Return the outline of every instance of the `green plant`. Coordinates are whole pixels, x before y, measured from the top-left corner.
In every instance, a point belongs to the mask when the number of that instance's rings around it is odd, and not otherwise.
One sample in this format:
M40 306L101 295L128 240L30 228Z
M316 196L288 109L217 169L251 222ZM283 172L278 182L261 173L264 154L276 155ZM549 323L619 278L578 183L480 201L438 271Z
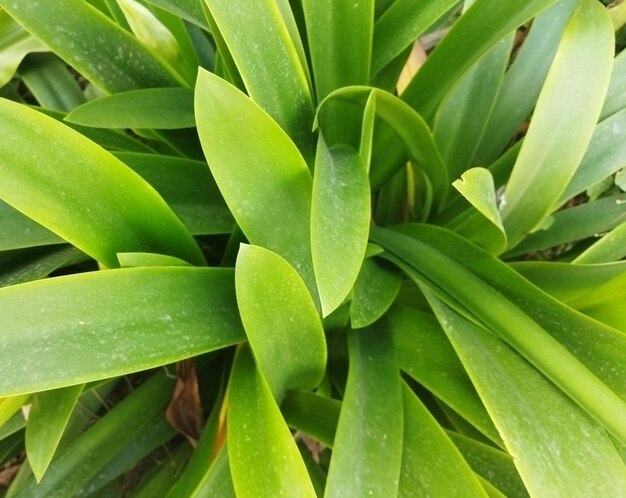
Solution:
M0 126L0 486L0 496L265 497L626 496L626 209L626 55L613 53L623 7L608 9L596 0L353 0L39 0L0 0Z

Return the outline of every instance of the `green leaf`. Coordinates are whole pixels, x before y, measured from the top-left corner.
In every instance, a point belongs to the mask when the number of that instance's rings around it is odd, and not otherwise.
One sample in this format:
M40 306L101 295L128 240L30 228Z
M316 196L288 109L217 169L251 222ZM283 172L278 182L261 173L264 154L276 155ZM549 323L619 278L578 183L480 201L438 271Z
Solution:
M309 389L318 385L324 373L326 362L326 344L322 324L313 301L302 279L283 258L261 247L241 245L237 259L235 274L237 300L243 324L258 367L275 395L280 399L286 390L296 388Z
M0 196L3 200L109 267L118 267L116 252L142 251L168 254L198 265L204 264L204 257L190 234L159 195L136 174L106 151L76 132L48 117L26 107L6 100L0 100L0 116L8 130L0 137L0 172L4 180L0 186Z
M626 469L606 432L559 391L556 387L501 341L484 329L468 321L432 297L431 302L442 324L470 375L503 439L531 496L601 495L606 496L619 495L626 486Z
M34 282L0 289L0 306L4 311L0 317L0 328L6 332L0 345L1 356L6 359L0 366L0 395L12 395L61 387L121 375L162 365L241 342L245 339L236 309L232 270L172 267L168 268L136 268L87 273Z
M401 274L389 268L383 266L371 258L366 258L363 263L353 289L352 300L350 306L350 315L351 325L353 329L363 328L370 325L383 316L396 299L400 290L402 282Z
M13 395L0 397L0 428L11 419L21 408L29 399L31 395Z
M517 245L553 208L580 164L589 143L605 97L611 72L614 47L614 36L607 10L594 0L583 0L575 11L567 25L554 62L548 74L518 158L506 188L506 201L502 206L502 215L508 238L509 248Z
M435 497L456 496L461 489L466 496L487 498L485 491L465 460L432 415L407 385L403 383L404 413L404 440L402 462L402 471L400 476L398 498L408 498L419 496L431 496Z
M20 66L19 71L22 80L42 107L62 111L68 111L80 105L86 101L85 96L76 79L66 64L53 54L32 54L27 57Z
M306 469L294 440L280 412L269 386L256 366L248 349L244 348L238 352L233 369L230 386L228 417L228 452L233 482L237 497L254 498L261 496L291 496L315 498L315 493Z
M293 428L305 433L332 449L341 409L341 401L320 396L310 391L295 390L289 392L281 405L281 411L288 425Z
M614 60L611 80L602 112L601 118L604 119L610 116L620 110L626 107L626 53L622 50L616 57Z
M37 484L34 479L27 480L15 496L15 498L42 498L52 496L73 496L111 460L138 433L155 424L155 417L160 417L163 410L173 391L173 381L163 371L154 376L112 409L85 432L66 446L50 466L41 482Z
M505 3L498 0L482 0L476 2L453 26L451 30L441 41L402 95L403 99L415 109L428 121L432 119L440 103L451 88L458 82L460 77L495 44L510 33L556 1L557 0L509 0Z
M583 264L600 263L605 263L622 260L626 255L626 222L623 222L601 238L574 260L574 262ZM622 214L626 216L626 209L622 209ZM622 199L622 203L626 202Z
M371 213L371 197L367 173L358 153L346 147L333 147L329 149L320 134L316 156L315 173L313 180L311 215L311 248L314 271L320 298L323 316L327 316L339 306L349 294L356 280L364 258L368 238Z
M591 237L595 237L618 226L626 220L626 210L624 206L626 202L626 194L621 194L600 199L596 201L589 202L555 212L552 216L552 223L544 229L532 233L511 251L507 252L506 256L518 256L567 244ZM587 263L594 263L590 259ZM585 261L576 261L582 263Z
M502 445L499 435L476 392L467 374L434 316L409 308L394 307L388 314L389 325L393 335L398 361L400 368L450 407L495 444Z
M310 244L310 209L312 186L312 179L303 158L283 130L260 108L233 86L216 76L200 70L196 92L196 111L199 134L206 157L216 182L236 221L251 243L268 248L285 258L300 274L313 295L317 294L312 264Z
M420 283L436 291L438 295L464 313L468 313L483 323L492 331L504 339L590 414L618 439L626 442L626 403L579 359L541 325L541 315L534 310L527 311L511 302L498 290L449 256L432 247L429 243L422 242L407 235L385 229L378 228L372 231L372 240L383 246L408 264L406 271ZM404 225L396 230L410 233L420 226ZM591 362L598 368L598 359ZM608 376L600 369L603 378ZM543 298L541 306L547 304ZM586 356L577 350L578 355Z
M397 496L401 464L403 428L402 397L400 376L395 360L394 346L391 336L384 326L374 325L369 328L348 333L348 343L350 363L347 383L332 454L325 493L328 498L338 497Z
M38 482L40 482L56 451L71 414L83 389L84 384L42 392L34 395L29 413L26 429L25 442L28 461Z
M136 38L86 2L73 0L55 0L54 4L45 2L37 4L20 0L0 0L0 4L16 21L90 81L108 92L119 92L136 88L177 86L181 83L166 65L140 43Z
M194 95L192 90L184 88L154 88L128 91L93 100L77 108L66 116L65 120L79 125L103 128L126 128L169 129L188 128L196 126L193 108Z
M432 25L455 5L459 0L429 0L418 3L412 0L396 0L390 6L376 21L374 28L372 59L372 73L373 77L399 55Z
M241 0L204 0L207 5L232 56L240 73L250 97L274 119L299 147L305 157L313 156L314 144L311 128L314 112L306 69L303 65L287 25L276 2L271 0L264 0L252 3Z
M31 52L44 52L49 50L46 46L34 38L4 11L0 11L0 88L5 86L13 77L23 59Z
M375 106L377 116L384 120L397 134L403 142L412 160L416 162L423 171L428 180L432 185L433 193L435 200L441 203L448 188L448 175L428 125L424 121L416 112L398 98L387 92L371 87L354 86L342 88L331 93L320 105L320 109L330 101L334 99L343 99L365 106L371 95L376 96ZM372 169L370 176L373 191L385 181L397 171Z
M507 237L501 220L493 178L489 170L482 168L473 168L468 170L457 180L452 184L476 210L473 219L464 226L457 228L458 232L463 234L470 240L484 247L494 254L500 253L506 246Z
M208 31L208 27L202 8L200 1L196 0L145 0L151 4L157 6L198 26Z
M557 50L564 28L575 7L579 4L579 0L559 0L538 14L505 76L488 124L477 152L477 165L491 164L511 140L520 126L531 114Z

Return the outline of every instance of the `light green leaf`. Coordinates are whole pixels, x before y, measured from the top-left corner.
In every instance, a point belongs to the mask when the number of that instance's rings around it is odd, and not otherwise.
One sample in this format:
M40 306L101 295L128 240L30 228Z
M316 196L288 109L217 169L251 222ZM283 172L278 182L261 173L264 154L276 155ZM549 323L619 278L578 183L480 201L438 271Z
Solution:
M130 128L169 129L188 128L196 126L193 108L194 95L192 90L183 88L155 88L151 89L134 90L115 94L91 101L77 108L66 116L65 120L75 124L103 128Z
M31 395L27 394L25 395L14 395L6 397L7 396L0 397L0 428L11 419L21 408L29 399Z
M84 384L38 393L33 397L26 428L25 442L28 461L38 482L40 482L56 451L71 414L83 389Z
M471 323L431 296L430 301L497 426L521 476L531 496L566 496L582 495L619 496L626 487L626 469L606 432L559 391L556 387L501 341L484 329Z
M117 256L121 267L125 268L151 266L192 266L186 262L175 257L158 254L142 252L126 252L124 253L118 253Z
M334 440L341 408L341 401L318 395L310 391L295 390L289 392L281 405L281 411L288 425L293 428L305 433L331 448L334 444Z
M388 320L394 339L398 361L400 368L450 407L485 436L498 445L502 445L500 438L462 365L445 335L433 316L408 308L395 307L388 313Z
M602 370L603 358L595 358L579 351L573 354L557 339L546 331L554 329L553 334L563 334L563 324L546 326L541 324L541 315L534 309L528 311L510 301L491 282L487 283L452 257L445 254L448 250L435 249L430 242L419 241L408 234L419 232L420 226L407 224L392 230L377 228L372 231L372 240L389 250L407 265L405 271L422 285L426 285L458 310L480 321L510 344L616 437L622 441L626 441L626 403L589 368L592 368L609 381L617 370L612 363L613 374ZM593 367L586 366L577 356L586 357ZM607 340L620 341L607 331ZM539 307L546 306L546 298L539 301ZM580 337L573 337L568 342L580 341ZM470 252L476 248L466 243ZM623 386L623 382L618 380L618 385Z
M0 10L0 88L5 86L15 74L18 67L27 54L34 52L44 52L50 50L27 32L4 11Z
M601 118L604 119L610 116L620 110L626 107L626 52L622 50L616 57L614 60L611 80L602 112Z
M314 271L320 298L323 317L327 316L339 306L349 294L356 280L364 258L368 240L371 211L371 197L367 173L358 153L347 147L333 147L329 149L320 134L318 144L313 182L311 213L311 248Z
M312 179L303 158L283 130L260 108L233 86L216 76L200 70L196 92L196 112L200 137L206 157L216 182L238 224L251 243L268 248L285 258L301 275L313 295L317 294L313 271L310 244L310 209L312 186Z
M622 260L626 255L626 222L620 222L622 223L610 231L610 232L603 236L574 260L574 262L584 264L601 263L605 263ZM626 206L622 206L622 215L626 216ZM626 203L623 199L622 204Z
M275 120L297 145L305 157L312 157L314 145L311 129L314 114L311 94L306 69L302 64L296 46L291 37L288 27L276 2L272 0L263 0L251 3L243 0L204 0L207 5L234 60L251 98Z
M176 60L180 55L181 50L176 39L170 31L159 20L149 9L135 0L116 0L121 9L132 31L139 40L147 47L167 61L172 62Z
M399 55L432 25L455 5L459 0L430 0L419 2L412 0L396 0L390 6L376 21L374 31L371 74L374 76Z
M491 164L511 140L519 127L530 115L534 107L552 62L565 26L575 7L579 4L579 0L559 0L539 14L533 21L529 32L526 36L505 77L488 124L477 152L477 165Z
M261 247L241 245L237 259L235 274L237 300L243 324L257 364L275 395L280 399L286 390L296 388L309 389L318 385L325 371L326 359L326 344L322 324L314 304L301 277L283 258Z
M94 84L109 92L119 92L136 88L178 86L182 84L166 65L140 43L136 38L86 2L73 0L56 0L52 3L48 2L35 3L18 0L0 0L0 5L21 25Z
M506 234L501 220L493 178L489 170L482 168L473 168L466 171L461 177L452 184L475 209L475 213L465 225L457 228L457 232L464 234L467 238L484 247L495 254L500 253L506 246Z
M407 498L418 496L447 497L459 495L459 489L467 496L488 498L485 491L465 460L432 415L407 385L403 383L404 415L404 438L402 462L402 471L400 477L398 497Z
M162 417L161 413L172 394L174 381L163 372L155 375L112 409L85 432L68 444L52 463L41 482L37 484L34 478L28 479L16 494L14 498L46 498L52 496L73 496L103 468L114 458L135 435L155 424L155 417Z
M233 482L237 497L245 498L256 498L260 496L295 496L305 498L315 498L315 492L295 442L283 418L266 381L255 365L249 350L245 348L238 352L233 369L229 391L228 428L228 452Z
M548 74L528 131L506 188L506 201L502 206L502 217L507 234L509 247L517 245L553 208L580 164L589 143L607 91L612 65L614 46L614 36L607 10L595 0L582 0L567 25L554 62Z
M198 265L204 264L204 258L193 238L159 195L137 175L106 151L76 132L50 118L19 104L4 100L0 102L0 116L7 127L0 140L0 172L4 180L0 185L0 198L84 251L109 267L118 267L116 252L148 251L172 255Z
M371 258L366 258L363 263L353 289L352 300L350 306L350 318L352 328L356 329L363 328L370 325L383 316L395 300L400 290L402 282L401 274L390 268L386 268Z
M0 289L0 307L4 310L0 318L0 329L6 331L0 344L0 356L5 359L0 366L0 395L4 396L46 390L125 374L166 364L243 341L245 337L236 308L232 270L172 267L168 268L136 268L87 273L39 281Z
M145 0L151 4L157 6L198 26L208 31L207 23L203 13L201 2L197 0Z
M344 498L374 496L397 496L401 464L403 428L402 397L400 375L396 364L393 342L388 330L379 324L366 329L348 332L348 343L350 363L347 383L332 454L324 497L330 498L339 497Z

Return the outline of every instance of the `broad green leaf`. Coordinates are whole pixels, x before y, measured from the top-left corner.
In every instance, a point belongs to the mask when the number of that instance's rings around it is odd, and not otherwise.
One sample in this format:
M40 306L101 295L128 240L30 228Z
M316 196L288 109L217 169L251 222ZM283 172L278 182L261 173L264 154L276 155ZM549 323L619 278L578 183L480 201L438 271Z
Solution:
M24 60L19 69L20 77L41 106L50 109L67 112L84 103L86 98L76 79L64 62L52 54L31 54Z
M542 90L526 137L506 188L506 202L502 204L502 217L507 234L509 247L517 245L553 208L577 169L591 139L608 87L614 49L614 35L606 9L594 0L582 0L569 21Z
M388 330L380 325L374 325L366 329L348 332L348 343L350 364L347 383L335 439L324 497L330 498L339 497L397 496L401 465L403 428L402 399L400 374L396 364L393 342Z
M358 277L354 285L350 307L350 318L352 328L356 329L363 328L370 325L383 316L395 300L400 290L402 282L401 274L390 268L386 268L372 258L368 258L363 261Z
M626 221L622 221L619 225L601 238L574 260L574 262L583 264L600 263L607 263L623 259L626 255ZM622 214L626 217L626 206L622 206ZM626 203L626 200L621 200L622 204Z
M445 335L433 316L408 308L394 307L388 315L389 326L393 334L398 361L400 368L454 410L485 436L498 445L502 444L498 434L475 390L468 376Z
M561 0L553 3L550 7L539 13L532 23L531 28L507 72L496 101L488 124L477 152L476 164L481 165L492 163L506 146L524 120L529 117L534 107L552 62L565 26L574 9L580 2L579 0Z
M77 108L66 116L65 120L75 124L103 128L130 128L167 129L188 128L196 126L193 108L194 95L192 90L184 88L154 88L128 91L93 100Z
M209 351L226 347L245 340L235 303L233 273L225 269L172 267L168 268L135 268L86 273L29 283L0 289L0 307L4 310L0 318L0 329L6 331L0 344L0 356L5 359L0 366L0 395L4 396L39 391L117 376L166 364Z
M626 348L626 339L623 334L586 317L552 298L532 285L508 266L454 234L433 226L421 225L415 225L403 228L408 234L426 243L471 271L528 315L565 346L581 361L626 401L626 386L623 380L626 376L626 356L622 353ZM490 309L483 306L485 312Z
M197 0L145 0L151 4L157 6L192 23L208 31L208 26L202 10L201 2Z
M40 279L46 277L54 271L63 267L89 258L76 249L67 245L61 245L53 247L35 248L23 250L6 251L0 252L0 287L8 286Z
M0 397L0 427L9 421L21 408L25 404L26 404L30 397L30 395L13 395L6 397Z
M515 467L513 458L509 454L505 452L471 438L455 432L447 431L449 437L457 447L465 459L476 473L495 485L501 490L504 491L509 498L529 498L528 493Z
M374 76L399 55L432 25L455 5L459 0L428 0L424 2L416 2L412 0L396 0L390 6L376 21L374 28L371 74Z
M458 82L460 77L497 42L556 1L557 0L511 0L504 2L497 0L482 0L476 2L454 25L450 31L441 41L401 97L421 114L427 121L431 121L440 103L451 88Z
M0 102L0 116L7 127L0 140L0 169L3 179L0 189L0 198L44 226L109 267L118 267L116 252L150 251L172 255L198 265L204 264L204 258L193 238L159 195L135 173L106 151L76 132L50 118L19 104L4 100Z
M132 31L138 39L147 47L170 63L177 59L180 55L180 47L176 39L173 35L148 8L143 5L136 0L116 0L121 9Z
M304 282L294 269L283 258L261 247L241 245L237 259L235 274L237 300L243 324L257 364L273 393L280 399L286 390L295 388L310 389L319 384L324 373L326 362L326 343L320 318Z
M571 302L571 306L592 317L617 329L626 334L626 313L624 309L624 301L626 298L626 273L622 273L621 275L601 286Z
M492 48L475 64L471 68L442 102L437 113L433 130L434 137L443 160L447 167L450 178L456 178L475 164L474 157L481 139L484 133L503 79L505 70L508 64L513 43L513 34L505 37Z
M457 232L463 234L470 240L484 247L495 254L500 253L506 246L506 234L501 220L493 178L489 170L482 168L474 168L467 170L458 181L451 183L476 210L465 225L456 228Z
M420 116L406 104L392 94L375 88L357 86L343 88L333 92L320 104L320 108L333 99L344 99L362 105L366 104L371 95L375 96L376 114L392 128L403 142L411 159L416 162L423 171L428 180L432 185L433 193L435 200L441 203L448 187L448 178L446 169L428 126ZM397 171L382 171L378 169L372 169L370 179L373 190L379 187L385 181Z
M310 244L310 209L312 186L312 179L303 158L283 130L265 112L229 83L205 71L200 71L196 91L196 112L199 133L203 148L213 176L235 219L251 243L268 248L285 258L301 275L312 294L316 295L316 286L313 274Z
M305 433L331 448L334 444L334 440L341 408L341 401L320 396L310 391L294 390L289 392L281 405L281 412L287 424L291 427Z
M40 482L56 451L71 414L83 389L84 384L38 393L33 396L28 418L25 437L26 450L29 463L38 482Z
M291 38L289 30L277 3L272 0L264 0L251 3L243 0L204 0L212 15L240 73L250 97L274 119L299 147L305 157L313 156L314 144L311 129L314 114L311 94L306 69L302 64L296 46Z
M26 481L15 496L17 498L42 498L52 496L73 496L94 476L138 433L155 422L155 417L160 416L173 391L173 381L163 371L154 376L117 405L90 428L66 446L50 466L44 477L38 485L33 477Z
M328 148L321 134L318 143L313 183L311 213L311 248L313 265L323 316L327 316L343 302L350 292L356 280L364 258L368 239L371 213L371 197L367 173L358 153L350 148L340 146Z
M509 300L498 290L461 264L432 246L409 236L414 227L406 224L395 231L379 228L372 231L372 240L386 248L407 264L406 271L421 284L427 286L459 310L479 320L513 347L616 437L622 441L626 441L626 403L575 355L570 352L561 342L550 334L537 320L542 320L536 311L526 311ZM598 358L590 363L598 368ZM604 379L608 375L600 369L600 373ZM484 307L487 301L490 307Z
M238 352L233 369L229 391L228 426L228 453L233 482L237 497L254 498L261 496L291 496L315 498L315 493L306 469L293 438L281 414L267 382L255 365L252 356L246 347Z
M626 261L606 264L586 264L564 263L549 261L521 261L510 263L511 267L525 278L544 291L559 300L567 303L595 290L626 272Z
M0 425L0 442L11 436L17 433L22 429L25 428L26 422L22 411L18 410L9 420ZM0 400L0 405L2 402Z
M626 52L622 50L614 60L611 80L602 112L602 119L606 118L626 107Z
M0 88L5 86L13 77L23 59L31 52L44 52L49 50L46 46L33 37L27 32L13 19L4 11L0 10Z
M463 457L432 415L407 385L403 383L404 415L404 438L402 462L402 469L400 477L398 497L407 498L418 496L459 496L459 490L466 496L487 498L487 494Z
M18 0L0 0L0 5L21 25L90 81L108 92L119 92L136 88L178 86L182 84L173 73L150 51L141 44L136 38L86 2L73 0L56 0L52 3L48 2L35 3Z
M126 252L117 254L118 259L122 268L153 266L192 266L186 262L175 257L158 254L141 252Z
M559 496L578 495L619 496L626 487L626 468L605 431L592 420L550 382L494 335L465 319L432 297L431 301L440 321L464 364L504 440L524 483L532 496Z
M591 237L595 237L618 226L626 220L626 193L614 196L606 197L596 201L580 204L571 208L560 210L551 215L552 221L550 225L529 235L517 246L505 255L510 256L517 256L560 246ZM594 263L591 259L588 263ZM581 264L585 261L577 261Z

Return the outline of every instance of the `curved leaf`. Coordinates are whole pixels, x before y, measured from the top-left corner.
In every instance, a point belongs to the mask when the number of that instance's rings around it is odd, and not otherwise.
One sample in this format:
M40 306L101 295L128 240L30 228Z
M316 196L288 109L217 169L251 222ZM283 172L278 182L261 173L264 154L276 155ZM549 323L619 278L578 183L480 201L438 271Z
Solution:
M286 390L295 388L308 389L315 387L320 382L325 370L326 360L326 344L321 321L305 284L293 268L281 257L261 247L241 245L237 259L235 274L237 300L243 324L257 364L275 395L280 399Z
M605 8L594 0L583 0L574 12L566 27L562 40L540 96L526 137L506 188L506 202L502 202L502 217L507 234L509 247L514 247L552 210L574 174L588 146L603 104L610 78L614 48L614 36L609 16Z
M4 331L0 347L0 396L39 391L117 376L162 365L244 341L245 337L236 308L233 274L231 270L181 267L154 267L113 270L80 274L28 283L0 289L0 329Z
M33 3L20 0L0 0L0 5L20 24L94 84L110 92L118 92L137 88L154 87L179 86L179 82L162 61L158 59L133 36L85 1L67 0L56 0L52 3L48 2Z
M622 260L626 255L626 222L621 222L618 226L614 228L575 259L574 262L583 264L600 263L607 263ZM626 215L626 206L623 206L623 214Z
M38 112L16 103L0 99L0 118L7 128L0 138L0 173L3 179L0 185L0 198L109 267L119 267L116 252L151 252L168 254L198 265L204 264L204 258L193 238L159 195L135 173L110 154L77 132Z
M305 498L315 498L315 492L295 442L283 418L266 381L255 365L249 350L245 348L238 352L233 369L230 387L228 417L228 452L234 488L238 497L256 498L260 496L295 496Z
M320 134L317 151L312 195L311 216L311 248L314 271L320 298L323 316L327 316L339 306L348 295L356 280L364 258L368 240L371 211L371 204L368 175L358 153L346 147L333 147L329 149Z
M385 328L377 324L359 331L350 331L348 337L350 363L347 383L332 454L324 497L330 498L339 497L343 498L373 496L397 496L401 465L403 424L401 381L395 358L394 348L391 336Z
M169 129L188 128L196 126L193 108L194 95L192 89L180 88L151 88L118 93L90 101L75 109L66 116L65 120L75 124L103 128L130 128Z
M220 78L205 71L200 71L196 88L196 109L198 129L204 152L216 182L238 224L251 243L268 248L285 258L301 275L313 296L317 294L312 265L310 243L310 210L312 186L312 179L305 162L295 146L281 128L260 108L236 88Z

